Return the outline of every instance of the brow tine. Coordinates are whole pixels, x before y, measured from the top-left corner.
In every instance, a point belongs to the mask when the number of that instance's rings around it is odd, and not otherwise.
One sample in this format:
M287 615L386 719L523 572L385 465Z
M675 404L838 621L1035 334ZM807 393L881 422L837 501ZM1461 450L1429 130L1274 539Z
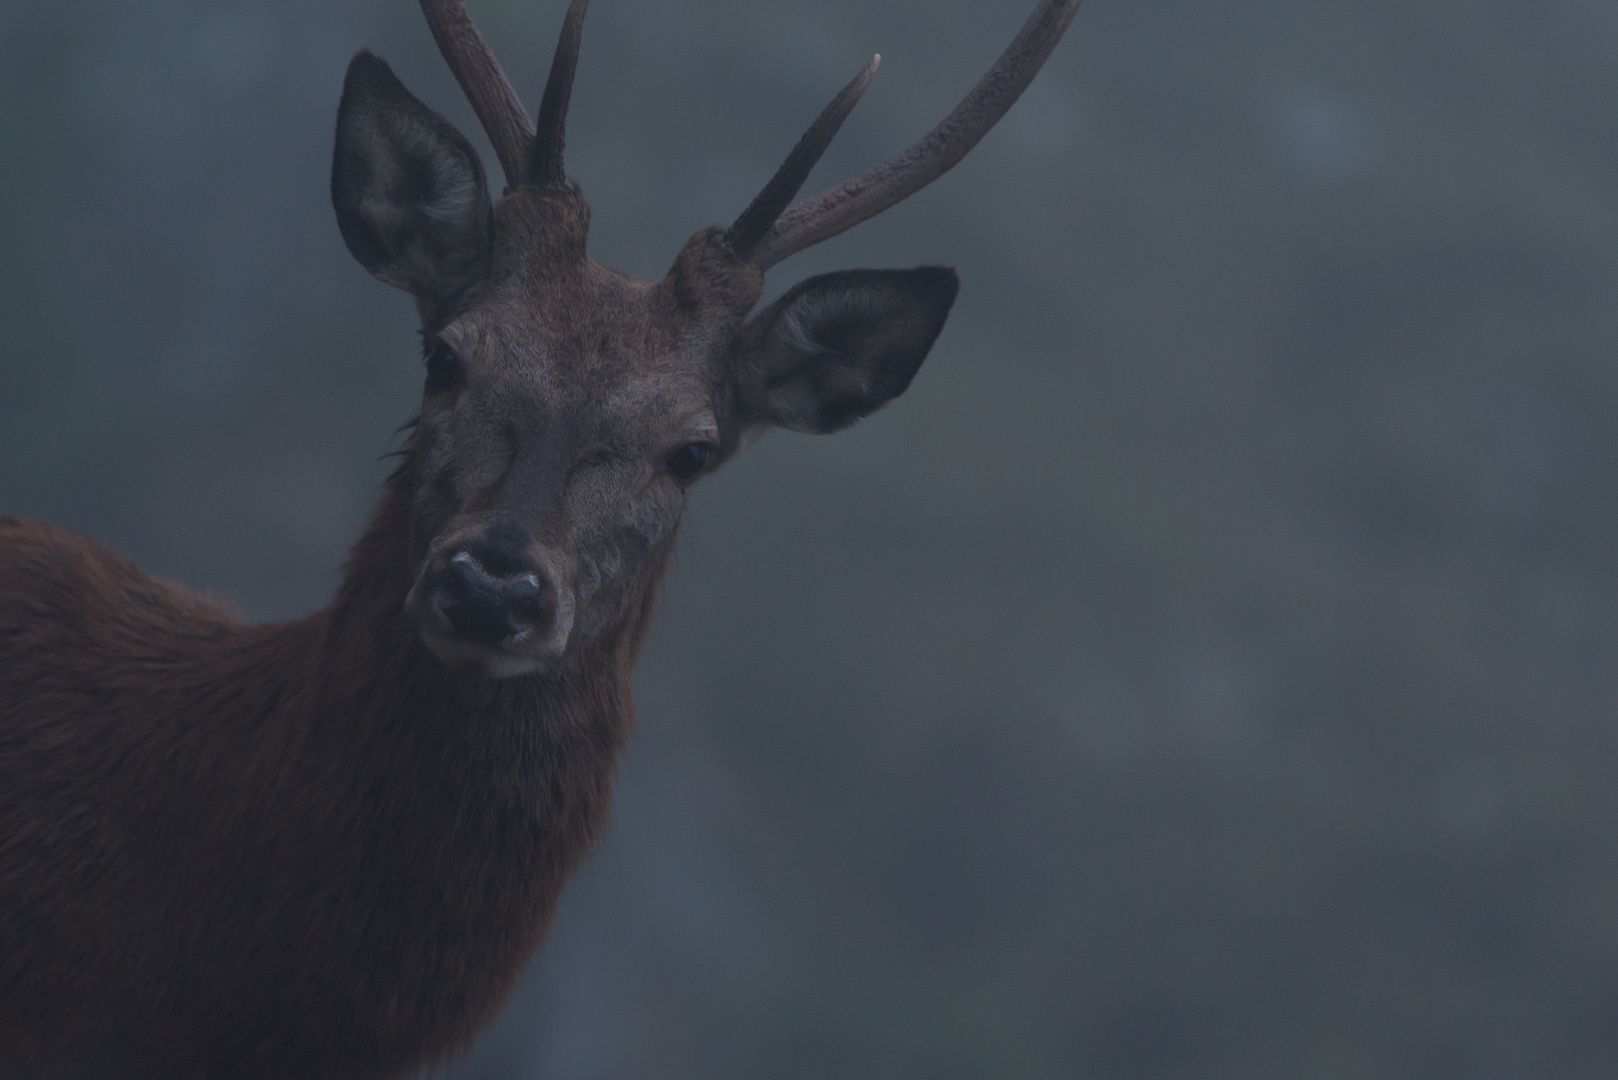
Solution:
M833 100L805 133L771 180L728 230L725 241L739 254L749 256L797 194L844 122L869 86L880 65L881 57L877 54Z

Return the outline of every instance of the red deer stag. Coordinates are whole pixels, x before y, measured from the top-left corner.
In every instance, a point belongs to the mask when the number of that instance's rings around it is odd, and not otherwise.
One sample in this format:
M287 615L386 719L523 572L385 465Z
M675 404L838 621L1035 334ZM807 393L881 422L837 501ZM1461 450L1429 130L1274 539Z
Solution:
M560 887L601 828L632 709L629 678L690 487L765 424L820 434L846 427L904 391L939 333L958 290L951 269L857 270L812 277L755 315L767 268L888 208L954 166L1026 88L1073 18L1080 0L1043 0L1003 56L954 111L910 150L829 192L793 203L801 184L875 73L875 59L832 102L733 226L697 232L660 282L641 282L591 261L585 249L589 207L563 169L564 125L587 0L569 8L535 128L459 0L422 0L433 35L491 139L508 185L491 204L482 164L466 139L401 85L384 61L362 50L349 65L338 115L331 191L343 239L365 269L416 298L425 346L425 393L400 463L328 609L294 622L254 626L77 535L46 525L0 518L0 1078L376 1078L401 1076L465 1046L497 1011L552 915Z

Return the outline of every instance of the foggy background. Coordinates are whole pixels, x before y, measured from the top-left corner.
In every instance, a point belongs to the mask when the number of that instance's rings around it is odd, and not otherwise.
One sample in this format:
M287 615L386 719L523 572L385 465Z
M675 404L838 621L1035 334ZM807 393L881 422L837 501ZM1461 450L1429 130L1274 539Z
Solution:
M771 291L841 266L957 265L965 288L945 333L909 394L853 431L826 439L777 433L697 488L657 628L637 675L640 711L607 841L565 892L560 918L504 1018L445 1078L679 1078L1611 1078L1618 1073L1618 6L1608 0L1089 0L1034 88L961 168L896 210L771 272ZM320 607L377 494L396 427L415 409L422 374L411 300L370 278L343 249L326 193L333 122L347 57L369 45L495 160L410 0L0 1L0 511L63 523L263 619ZM809 185L818 191L902 148L943 116L1015 34L1033 0L599 0L589 15L567 156L595 209L593 255L640 277L660 276L693 230L734 218L831 95L877 50L883 71ZM472 0L471 9L533 110L565 0Z

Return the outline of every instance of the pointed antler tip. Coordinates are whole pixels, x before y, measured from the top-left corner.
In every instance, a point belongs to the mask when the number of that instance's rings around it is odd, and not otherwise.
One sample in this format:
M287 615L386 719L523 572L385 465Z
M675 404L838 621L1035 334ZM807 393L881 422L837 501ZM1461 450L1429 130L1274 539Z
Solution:
M863 93L873 79L881 64L881 54L874 54L872 58L851 82L850 87L855 93Z

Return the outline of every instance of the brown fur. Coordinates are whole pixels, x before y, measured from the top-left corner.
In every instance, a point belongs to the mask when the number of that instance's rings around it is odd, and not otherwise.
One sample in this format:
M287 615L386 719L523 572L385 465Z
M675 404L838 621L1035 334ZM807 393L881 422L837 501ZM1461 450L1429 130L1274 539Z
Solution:
M771 423L824 432L855 422L904 390L942 327L958 285L950 270L853 271L813 278L749 321L764 276L714 229L696 235L660 283L637 282L587 257L588 207L574 188L517 188L491 207L476 154L457 132L405 91L382 62L363 52L351 66L339 119L333 198L348 247L375 275L416 294L430 351L455 377L429 376L411 441L329 609L295 622L246 627L215 603L153 578L85 538L50 526L0 518L0 1080L365 1080L399 1076L465 1045L500 1006L551 917L561 885L601 829L632 708L629 677L691 483L738 448L744 428Z
M466 1043L500 1005L550 917L562 882L606 817L614 763L632 715L628 677L651 599L591 654L546 680L491 681L432 662L398 604L414 568L402 546L413 462L408 454L330 609L296 622L247 628L208 600L147 576L127 561L70 532L14 519L0 520L0 970L0 1076L259 1077L387 1077Z

